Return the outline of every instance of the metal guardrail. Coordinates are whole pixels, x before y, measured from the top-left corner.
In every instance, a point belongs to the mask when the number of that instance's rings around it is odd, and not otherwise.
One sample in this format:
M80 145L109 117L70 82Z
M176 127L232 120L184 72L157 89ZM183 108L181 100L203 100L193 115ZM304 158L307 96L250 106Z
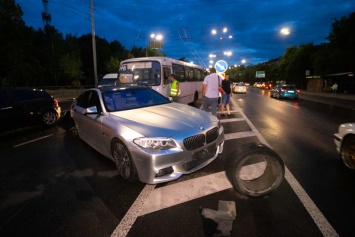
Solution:
M84 91L89 88L95 87L92 85L88 85L86 86L79 86L81 87L75 86L60 86L55 87L55 86L46 87L42 87L40 88L46 91L56 99L60 101L63 100L69 100L77 97Z

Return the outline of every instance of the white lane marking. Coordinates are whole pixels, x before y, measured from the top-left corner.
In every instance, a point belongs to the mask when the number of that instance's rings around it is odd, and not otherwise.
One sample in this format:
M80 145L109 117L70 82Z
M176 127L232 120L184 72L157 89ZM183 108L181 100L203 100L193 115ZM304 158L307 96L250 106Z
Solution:
M240 121L244 121L246 119L242 118L229 118L221 120L220 121L221 123L234 122Z
M205 196L221 191L232 188L232 186L226 177L224 171L212 174L189 180L170 185L155 189L153 192L151 192L142 209L141 215L143 215L186 202Z
M147 199L149 195L154 189L156 185L146 185L140 194L125 215L119 224L111 235L111 237L125 237L133 225L138 216L139 216L143 206Z
M299 183L285 165L285 178L308 212L321 232L322 232L324 236L339 236L335 229L333 228L322 213L318 208L313 201ZM254 131L260 142L270 147L271 147L258 131L256 129L249 119L245 115L242 111L240 113L246 121L252 130ZM235 102L232 99L233 106L237 106Z
M35 139L29 141L19 144L18 144L12 147L14 148L24 145L34 142L40 140L53 136L53 134L52 134L45 136Z
M333 228L326 218L319 209L302 187L289 170L285 166L285 177L288 182L302 203L318 227L321 232L322 232L323 236L327 236L332 237L339 236L335 229Z
M220 172L208 175L185 181L155 189L151 192L142 209L140 215L144 215L193 200L202 197L218 192L232 188L231 184L228 180L225 174L225 170ZM261 162L245 166L244 166L240 172L241 179L246 180L252 180L260 176L264 171L266 166L266 162Z
M298 109L301 109L297 106L295 106L288 103L284 102L285 105Z
M255 136L255 132L253 131L244 131L246 132L231 133L225 134L225 140L228 140L235 139L248 137Z

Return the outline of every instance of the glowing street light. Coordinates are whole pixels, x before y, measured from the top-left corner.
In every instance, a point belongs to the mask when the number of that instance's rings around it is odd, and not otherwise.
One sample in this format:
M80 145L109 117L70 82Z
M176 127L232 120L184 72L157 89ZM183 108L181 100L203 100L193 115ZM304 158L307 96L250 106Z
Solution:
M290 32L289 28L284 27L284 28L281 29L280 32L282 35L289 35L290 33Z
M157 34L157 35L153 33L150 35L151 39L154 39L160 41L164 38L163 37L161 34Z
M228 51L224 52L224 55L229 56L233 55L232 54L232 52L231 51Z
M243 58L241 61L242 64L245 64L246 62L245 58L244 60Z

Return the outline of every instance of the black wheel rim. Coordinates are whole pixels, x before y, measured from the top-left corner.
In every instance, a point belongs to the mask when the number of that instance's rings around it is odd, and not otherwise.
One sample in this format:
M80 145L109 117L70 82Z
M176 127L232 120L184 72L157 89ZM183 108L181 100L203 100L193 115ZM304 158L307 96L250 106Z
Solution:
M129 156L127 151L125 147L120 143L116 143L114 146L114 157L117 169L122 178L127 179L130 177L130 165L131 167Z

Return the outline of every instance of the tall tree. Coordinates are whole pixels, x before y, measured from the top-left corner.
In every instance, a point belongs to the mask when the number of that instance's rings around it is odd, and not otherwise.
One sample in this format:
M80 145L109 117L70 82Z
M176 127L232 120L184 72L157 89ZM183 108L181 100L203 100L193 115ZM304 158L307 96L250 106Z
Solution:
M106 72L109 73L115 73L119 71L120 62L117 58L111 57L106 63Z
M46 25L43 29L39 29L36 33L36 37L34 42L36 47L36 56L40 61L41 64L45 69L44 73L45 77L45 85L57 86L61 79L59 76L58 65L58 59L62 57L66 53L64 47L64 40L62 35L57 29L50 25Z
M332 30L328 37L330 42L330 46L332 53L334 71L340 72L343 71L355 71L355 29L355 11L347 16L349 17L344 16L339 20L334 20L332 24Z
M60 67L63 71L66 76L68 81L65 83L77 86L81 85L81 81L84 77L82 76L84 75L81 69L81 65L82 65L80 58L73 54L65 54L59 61L59 65Z
M12 86L38 86L42 84L43 80L43 69L35 55L36 50L33 44L34 42L34 29L26 27L22 19L23 12L18 4L15 4L14 0L0 0L0 53L1 57L0 64L0 75L1 85Z

